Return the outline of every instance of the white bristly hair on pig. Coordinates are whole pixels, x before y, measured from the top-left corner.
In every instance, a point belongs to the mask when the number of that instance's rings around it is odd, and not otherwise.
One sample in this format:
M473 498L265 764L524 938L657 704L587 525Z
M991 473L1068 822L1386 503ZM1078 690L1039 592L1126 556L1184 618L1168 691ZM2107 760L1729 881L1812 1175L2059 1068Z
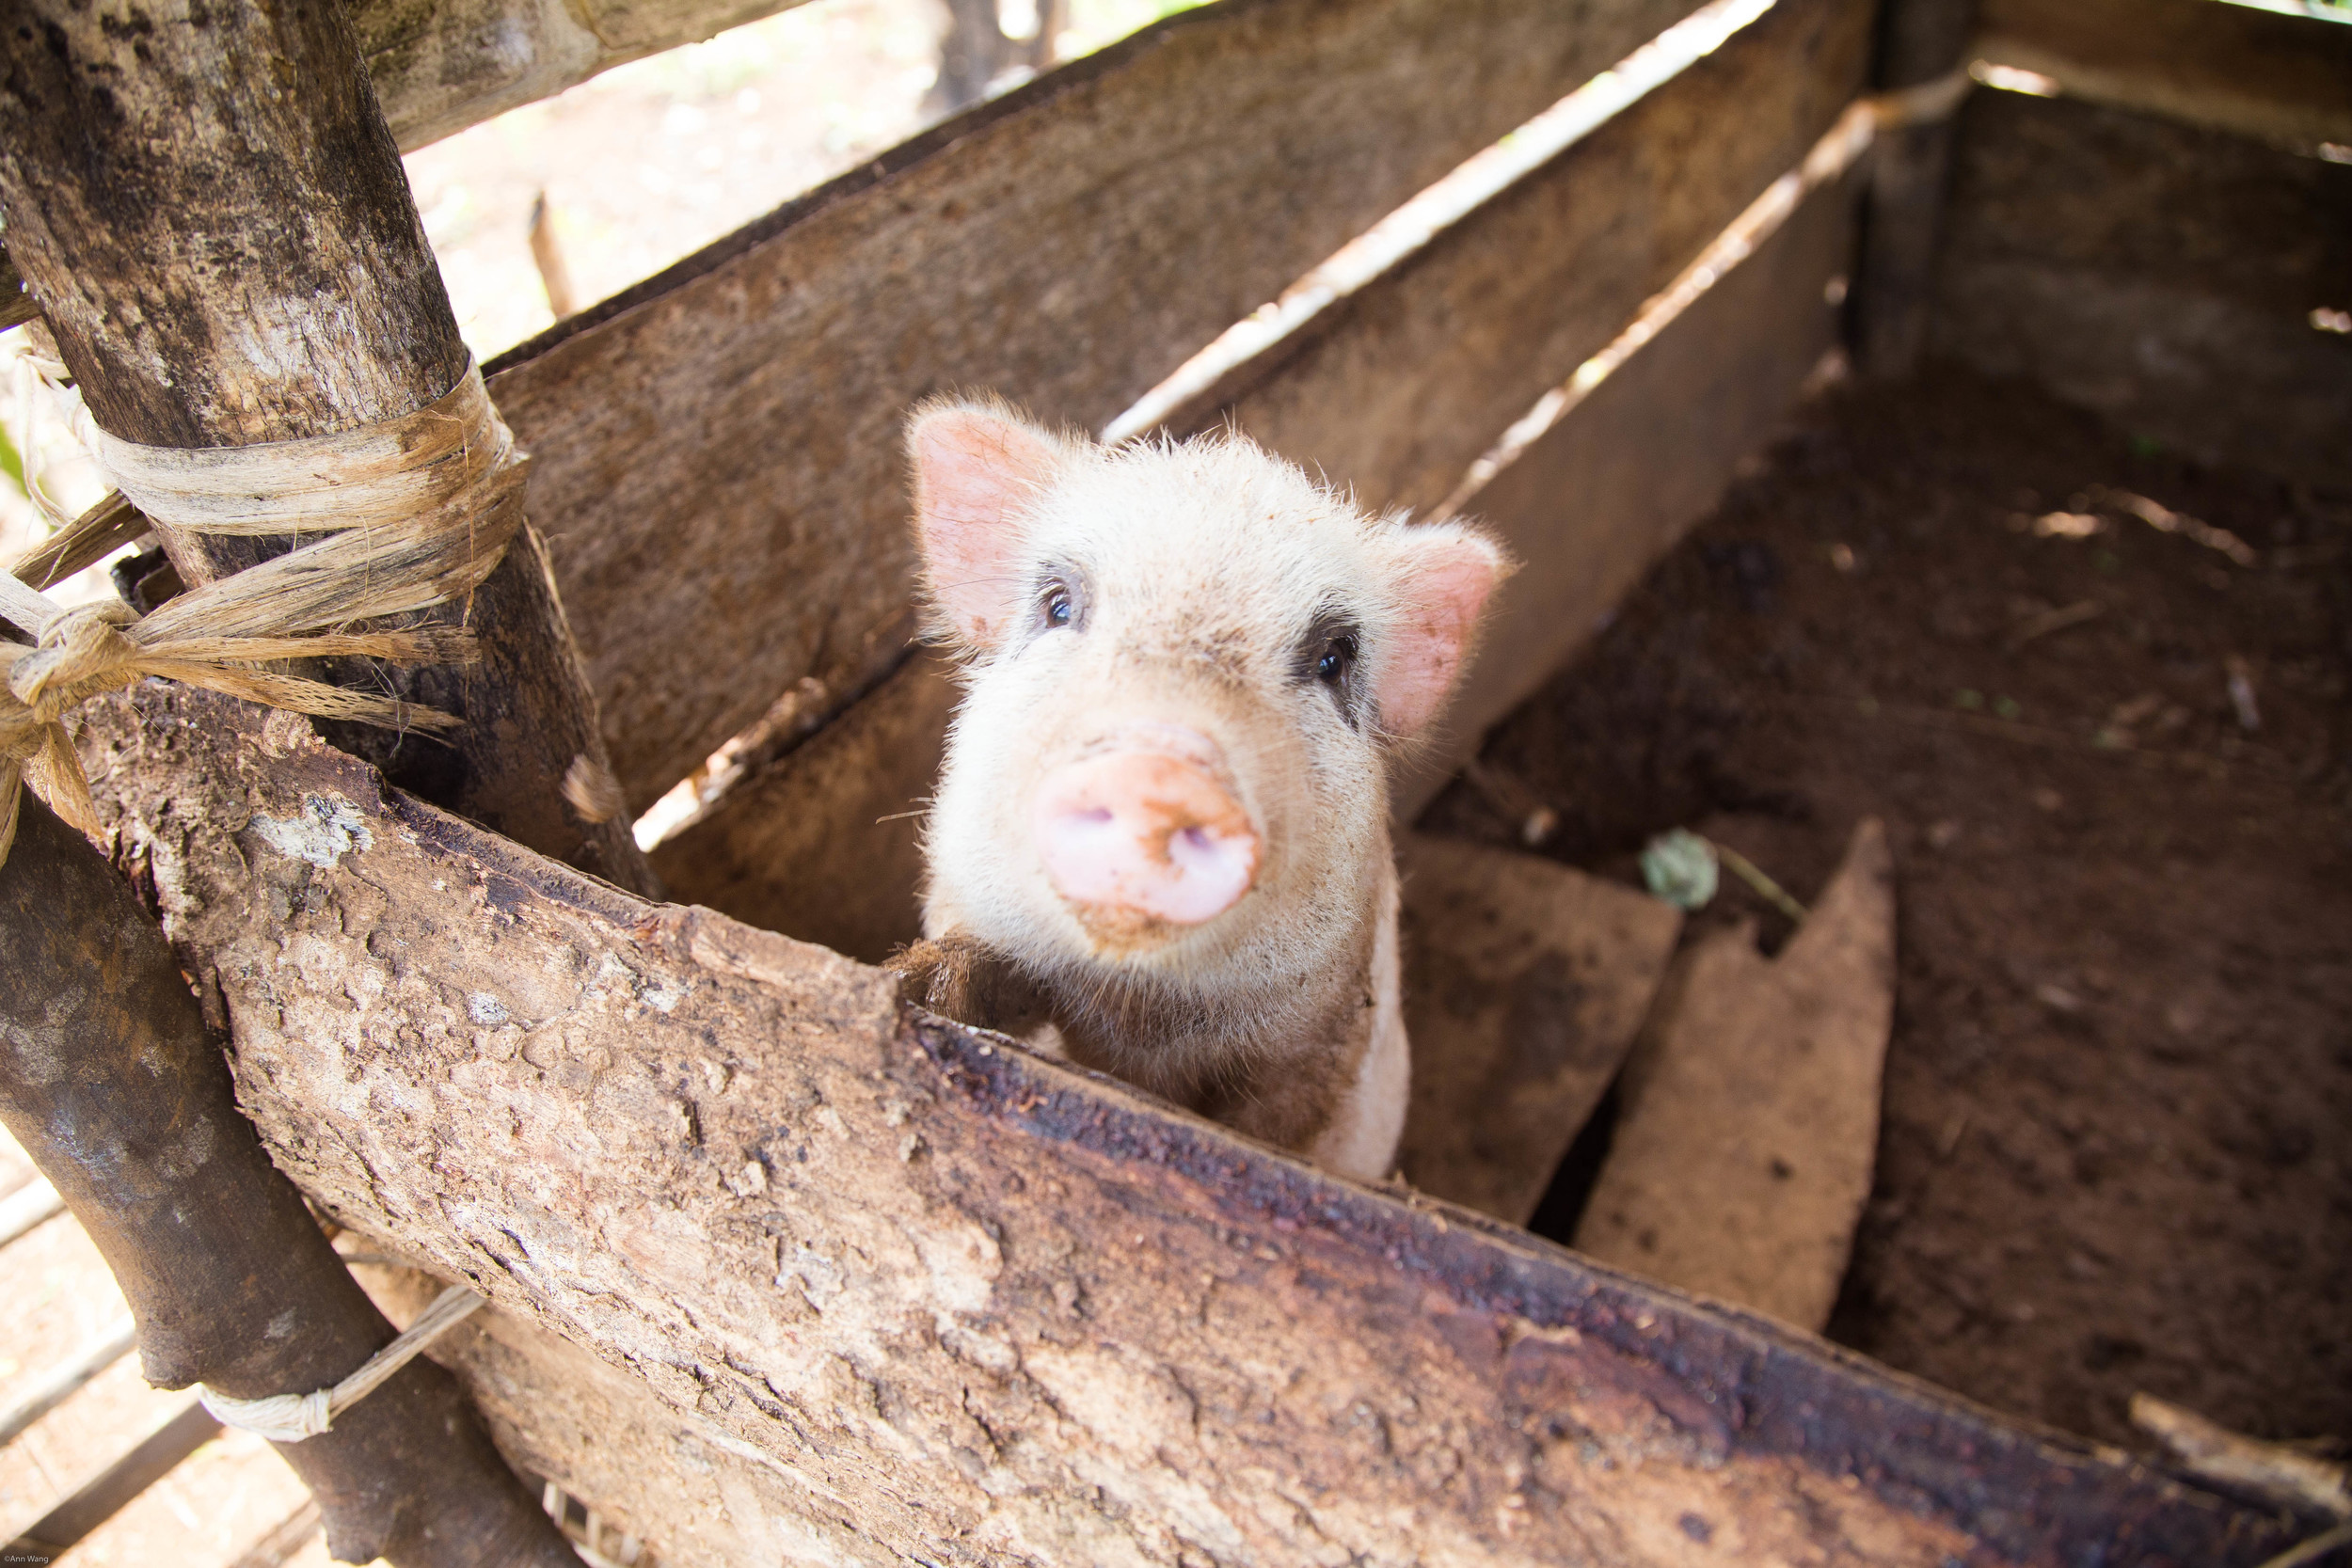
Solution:
M998 402L942 401L916 412L909 430L930 634L959 655L965 690L925 836L927 937L989 954L1025 978L1049 1023L1035 1039L1351 1175L1383 1175L1401 1126L1406 1051L1396 991L1395 875L1388 828L1388 768L1444 702L1470 653L1485 601L1509 567L1500 547L1474 525L1372 515L1235 433L1106 447L1033 425Z

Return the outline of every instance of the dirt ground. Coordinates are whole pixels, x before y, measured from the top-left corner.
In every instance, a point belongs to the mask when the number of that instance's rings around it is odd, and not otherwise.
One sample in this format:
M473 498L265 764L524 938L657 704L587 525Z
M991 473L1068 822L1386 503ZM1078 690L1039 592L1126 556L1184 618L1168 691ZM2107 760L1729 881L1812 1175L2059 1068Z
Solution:
M1561 813L1545 853L1630 880L1645 836L1686 824L1738 848L1804 897L1821 883L1858 817L1885 817L1899 863L1900 972L1876 1182L1831 1337L1997 1408L2137 1448L2125 1403L2140 1388L2271 1438L2352 1433L2352 732L2344 703L2352 631L2352 498L2314 496L2259 474L2188 462L2020 388L1940 371L1905 388L1839 388L1658 568L1585 654L1491 736L1482 760L1502 785L1454 784L1422 825L1500 843L1515 827L1495 805L1515 780ZM1777 942L1789 926L1729 877L1707 924L1751 911ZM1577 1207L1575 1153L1537 1225L1564 1237Z

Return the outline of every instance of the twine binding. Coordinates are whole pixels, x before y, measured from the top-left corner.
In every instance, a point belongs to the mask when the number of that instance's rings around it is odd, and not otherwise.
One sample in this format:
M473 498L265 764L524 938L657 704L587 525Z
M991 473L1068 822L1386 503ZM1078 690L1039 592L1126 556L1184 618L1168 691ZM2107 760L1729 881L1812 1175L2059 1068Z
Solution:
M99 831L97 813L63 719L87 702L151 675L309 715L440 732L457 721L435 709L264 668L285 659L365 656L405 664L469 661L477 650L465 626L350 631L354 624L413 612L466 597L494 570L521 524L527 456L517 451L472 362L451 391L412 414L318 438L215 449L154 449L94 431L96 454L119 491L0 575L0 615L35 638L34 645L0 641L0 863L13 842L22 786L29 786L67 822L87 834ZM117 603L64 608L38 591L145 531L141 516L164 527L214 535L320 536L245 571L191 589L142 618Z
M284 1394L240 1401L199 1385L199 1402L225 1425L252 1433L275 1443L294 1443L331 1431L333 1418L374 1390L435 1341L486 1303L465 1286L447 1288L406 1330L347 1376L330 1386L301 1394Z

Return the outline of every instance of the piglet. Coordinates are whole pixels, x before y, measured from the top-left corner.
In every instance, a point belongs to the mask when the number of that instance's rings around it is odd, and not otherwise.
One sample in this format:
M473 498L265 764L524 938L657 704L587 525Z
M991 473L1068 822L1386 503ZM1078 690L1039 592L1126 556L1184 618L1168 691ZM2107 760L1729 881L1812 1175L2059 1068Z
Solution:
M1482 610L1508 566L1496 543L1472 527L1374 516L1236 434L1110 447L1041 428L995 402L941 401L919 409L909 425L917 533L932 635L961 656L964 688L926 832L925 940L898 956L916 997L968 1022L1005 1030L1346 1175L1375 1180L1391 1169L1405 1113L1409 1051L1400 1007L1396 874L1388 824L1388 767L1445 703L1471 650Z

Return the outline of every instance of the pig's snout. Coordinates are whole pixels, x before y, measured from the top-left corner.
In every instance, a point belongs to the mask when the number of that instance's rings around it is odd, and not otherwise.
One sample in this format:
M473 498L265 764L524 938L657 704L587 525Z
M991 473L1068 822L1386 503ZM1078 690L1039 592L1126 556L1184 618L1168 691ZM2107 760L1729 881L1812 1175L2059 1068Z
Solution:
M1253 883L1260 865L1260 840L1245 810L1200 757L1216 755L1206 739L1187 733L1178 738L1186 756L1149 745L1103 752L1060 768L1043 780L1036 799L1033 832L1051 885L1092 925L1126 928L1137 924L1200 925L1234 905Z

